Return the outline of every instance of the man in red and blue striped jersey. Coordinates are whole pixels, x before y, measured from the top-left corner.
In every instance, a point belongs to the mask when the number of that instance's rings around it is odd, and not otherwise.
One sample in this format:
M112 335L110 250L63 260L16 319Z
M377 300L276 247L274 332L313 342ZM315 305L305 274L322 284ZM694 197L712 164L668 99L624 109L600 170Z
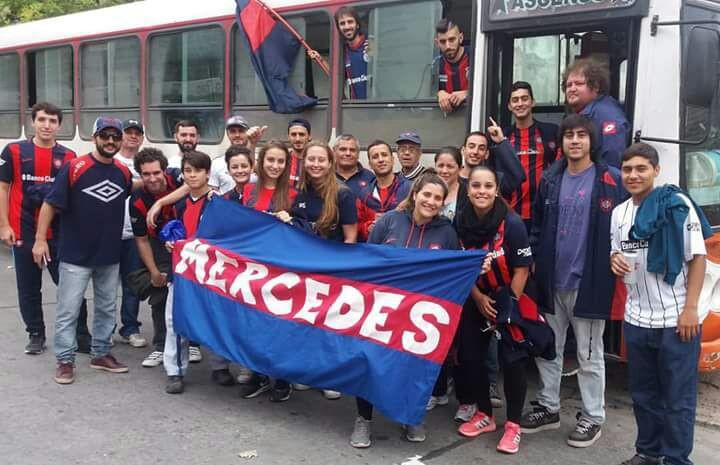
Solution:
M464 103L467 97L469 84L470 50L463 46L464 37L458 25L447 19L441 19L437 24L435 42L441 53L438 81L438 104L443 112L448 113L453 112Z

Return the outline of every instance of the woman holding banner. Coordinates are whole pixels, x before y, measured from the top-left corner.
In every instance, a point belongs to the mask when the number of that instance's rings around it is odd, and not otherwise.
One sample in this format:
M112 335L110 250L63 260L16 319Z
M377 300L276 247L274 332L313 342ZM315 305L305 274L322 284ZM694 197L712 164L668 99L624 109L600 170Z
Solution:
M395 210L385 213L377 222L371 232L368 243L389 245L395 247L435 249L459 249L456 233L448 219L440 214L449 190L444 181L432 170L428 170L416 179L409 195ZM361 398L356 398L358 412L350 442L353 447L364 448L371 446L371 430L370 426L373 410L372 404ZM407 440L413 442L423 442L426 437L424 424L405 426Z
M489 381L485 361L490 340L495 334L495 323L498 312L509 311L500 306L500 294L504 291L507 296L508 286L512 296L521 296L525 290L532 258L526 229L521 218L510 209L500 194L498 179L495 172L484 166L477 166L471 171L468 181L468 193L469 203L456 214L454 223L461 243L465 249L484 249L493 257L490 270L479 278L464 306L455 342L457 346L459 366L455 375L457 397L461 405L458 411L467 410L473 413L471 419L460 426L458 430L461 435L471 437L496 430L489 390ZM521 436L519 424L526 393L526 382L525 364L529 355L521 351L510 354L505 344L500 344L500 359L503 364L504 388L507 404L507 417L504 434L497 447L498 452L517 453ZM509 298L502 302L513 302Z

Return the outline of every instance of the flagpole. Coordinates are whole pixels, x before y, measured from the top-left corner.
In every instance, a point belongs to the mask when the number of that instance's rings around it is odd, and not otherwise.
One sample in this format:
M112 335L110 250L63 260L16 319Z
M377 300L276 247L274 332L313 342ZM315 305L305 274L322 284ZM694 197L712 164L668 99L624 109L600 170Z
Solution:
M294 36L307 51L311 51L313 50L303 37L303 36L296 31L285 19L272 8L267 5L261 0L250 0L256 2L269 12L272 16L287 28L290 33ZM318 64L325 73L325 74L329 76L329 69L318 54L313 60Z

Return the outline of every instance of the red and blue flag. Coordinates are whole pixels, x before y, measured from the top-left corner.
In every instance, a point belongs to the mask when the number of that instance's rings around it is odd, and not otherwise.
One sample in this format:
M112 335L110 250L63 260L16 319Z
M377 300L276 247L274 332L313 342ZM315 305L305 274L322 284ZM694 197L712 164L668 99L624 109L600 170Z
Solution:
M174 285L173 317L177 333L208 347L219 355L273 377L362 397L389 417L406 424L419 424L424 417L426 404L457 329L463 304L479 272L485 252L407 249L367 244L350 245L321 239L300 229L282 223L274 217L216 197L206 208L196 239L178 242L173 253Z
M289 78L300 47L300 43L285 26L275 20L264 5L257 0L236 0L237 6L237 18L240 36L244 38L254 68L258 77L263 85L271 111L278 113L299 113L317 104L317 99L307 96L297 94L289 85Z

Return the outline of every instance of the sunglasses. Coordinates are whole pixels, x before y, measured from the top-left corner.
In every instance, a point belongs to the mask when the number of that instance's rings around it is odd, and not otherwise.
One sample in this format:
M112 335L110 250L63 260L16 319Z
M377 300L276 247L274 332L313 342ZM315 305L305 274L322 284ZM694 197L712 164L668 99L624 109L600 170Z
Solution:
M100 132L102 133L97 134L97 137L104 140L111 140L117 142L122 141L123 137L122 134L112 133L104 133Z

